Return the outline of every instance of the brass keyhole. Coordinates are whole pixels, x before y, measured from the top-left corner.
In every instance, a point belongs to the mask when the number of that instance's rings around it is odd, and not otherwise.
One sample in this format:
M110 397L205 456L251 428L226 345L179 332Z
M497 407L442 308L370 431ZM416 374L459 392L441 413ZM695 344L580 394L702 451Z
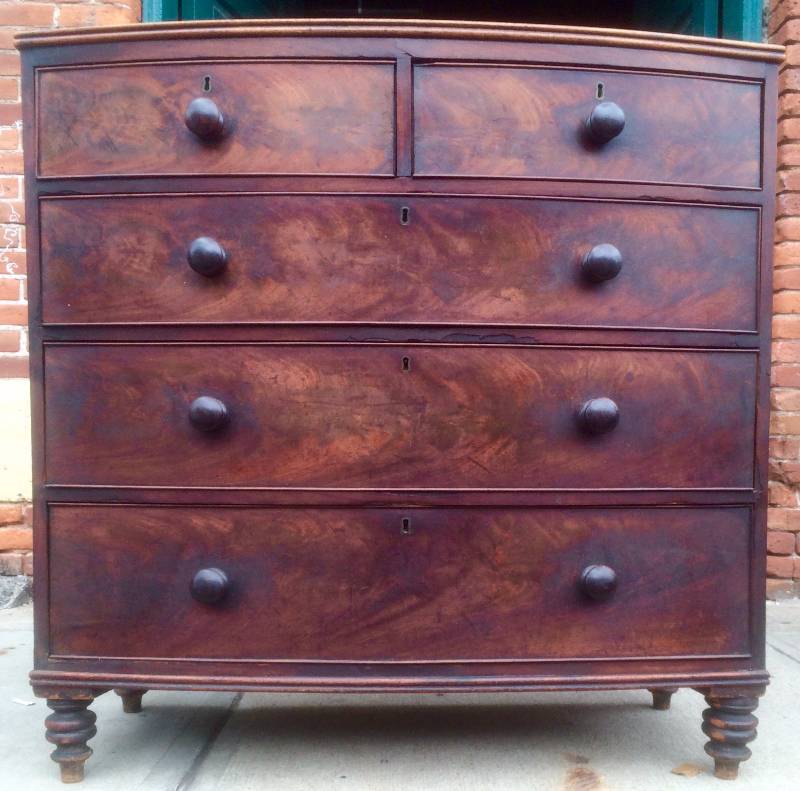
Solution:
M401 533L404 535L410 535L412 533L410 519L408 518L402 518L401 523Z
M211 92L211 78L208 74L203 79L203 92Z

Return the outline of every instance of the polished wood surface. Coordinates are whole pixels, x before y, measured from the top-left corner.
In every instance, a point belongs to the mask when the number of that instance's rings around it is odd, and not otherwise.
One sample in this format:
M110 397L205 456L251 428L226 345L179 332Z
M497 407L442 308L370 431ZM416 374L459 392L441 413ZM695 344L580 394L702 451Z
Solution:
M760 184L760 125L761 85L738 82L587 70L469 65L422 65L414 69L414 141L415 173L425 175L544 178L680 183L759 188ZM586 123L598 99L601 84L603 96L621 106L625 113L625 128L618 136L604 145L586 137Z
M112 346L73 345L47 348L47 479L50 484L107 485L428 488L751 488L753 483L755 355L744 352L727 352L465 347L146 345ZM619 422L615 429L596 437L581 429L580 412L587 399L606 397L618 404ZM189 420L191 405L199 396L220 400L230 419L220 432L201 432Z
M585 27L470 21L394 19L283 19L218 19L70 29L23 31L15 35L18 49L76 44L129 41L138 43L170 39L173 44L183 39L197 39L211 36L215 39L257 37L337 37L341 43L351 37L359 38L400 36L410 38L470 41L477 39L482 44L493 41L529 43L602 46L683 53L717 55L732 58L772 62L782 62L784 48L778 45L626 29L608 29Z
M38 166L41 176L77 176L103 174L282 173L391 175L393 171L394 68L390 63L311 62L189 63L125 66L109 69L68 69L42 72L38 84ZM220 139L205 140L186 127L184 115L193 99L214 99L225 116L225 130Z
M706 727L718 773L732 777L756 731L751 713L765 685L764 586L777 74L780 47L635 32L456 22L262 20L33 33L21 36L29 282L36 588L34 690L60 712L50 735L63 743L54 756L68 779L79 779L94 727L86 706L103 691L120 690L135 709L144 690L403 691L650 689L660 707L677 687L694 687L709 699Z
M387 322L691 328L755 331L759 212L751 209L629 202L461 197L339 195L184 196L53 199L42 203L42 268L48 284L44 294L44 320L50 323L163 322ZM597 246L615 244L622 266L613 282L595 283L586 273L585 258ZM191 270L186 258L198 238L209 237L221 252L205 242L210 263L226 258L209 276ZM74 288L79 265L81 288Z
M497 660L736 654L749 652L748 625L739 613L746 604L750 522L749 509L410 509L218 509L54 506L50 524L53 653L57 655L391 661ZM230 589L224 599L205 604L195 600L189 586L197 570L216 565L229 577ZM619 577L616 592L601 603L584 594L580 574L591 563L609 564ZM722 586L733 591L721 607L717 595Z

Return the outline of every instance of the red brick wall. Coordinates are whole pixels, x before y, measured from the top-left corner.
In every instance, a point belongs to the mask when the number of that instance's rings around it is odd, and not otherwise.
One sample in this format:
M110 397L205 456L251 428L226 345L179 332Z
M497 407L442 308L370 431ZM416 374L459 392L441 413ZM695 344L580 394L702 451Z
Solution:
M768 596L775 598L800 594L800 0L771 0L768 27L770 41L787 46L787 56L779 79L778 183L774 280L773 323L772 409L770 455L770 506L768 524Z
M26 274L22 168L19 58L13 44L14 34L22 30L121 24L139 21L141 0L77 0L57 2L0 1L0 378L24 378L28 376ZM31 574L31 547L30 506L25 502L0 503L0 574ZM0 436L0 447L3 453L15 452L15 448L7 448Z
M0 504L0 574L5 575L32 574L32 560L31 505L24 503Z

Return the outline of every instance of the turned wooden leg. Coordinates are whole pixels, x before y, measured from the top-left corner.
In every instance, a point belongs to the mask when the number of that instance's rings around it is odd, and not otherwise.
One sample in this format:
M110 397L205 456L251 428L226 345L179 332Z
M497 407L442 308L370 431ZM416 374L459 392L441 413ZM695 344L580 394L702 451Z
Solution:
M670 709L671 699L672 695L679 689L676 687L670 687L668 688L655 688L648 690L651 692L653 699L652 707L653 709L662 711Z
M123 711L130 714L135 713L140 713L142 710L142 698L147 690L115 689L115 693L122 698Z
M96 714L88 709L93 699L59 699L47 699L47 705L54 711L45 719L46 731L46 739L57 746L50 757L60 765L61 780L65 783L81 782L84 775L84 763L93 752L86 742L96 735Z
M731 780L737 778L739 763L751 757L751 751L746 745L756 738L758 721L752 712L757 708L758 698L754 696L723 697L716 693L706 694L705 698L710 707L703 712L703 732L711 739L705 746L705 751L715 760L715 777Z

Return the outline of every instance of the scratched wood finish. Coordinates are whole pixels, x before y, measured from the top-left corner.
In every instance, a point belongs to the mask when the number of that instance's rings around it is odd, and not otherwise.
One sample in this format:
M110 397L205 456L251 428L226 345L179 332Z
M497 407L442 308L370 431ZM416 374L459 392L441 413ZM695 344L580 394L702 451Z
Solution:
M755 331L759 212L747 209L594 201L447 197L319 195L205 196L66 199L43 201L41 213L42 267L46 283L43 320L54 323L155 322L391 322L693 328ZM594 244L613 243L623 255L623 270L613 281L592 285L581 273L581 261ZM210 235L225 248L229 263L223 274L211 278L195 273L187 264L187 249L194 238Z
M77 346L49 347L46 354L47 482L54 484L428 488L522 488L753 487L756 355L743 352L647 351L558 348L275 346ZM577 414L586 400L599 397L613 398L622 414L617 428L601 436L588 436L578 427ZM200 395L220 399L228 409L230 424L215 432L198 431L189 421L189 405Z
M748 654L748 625L740 613L747 600L750 517L748 508L634 509L239 509L54 506L50 518L52 649L58 655L392 661ZM618 573L618 589L608 601L592 601L582 591L579 578L586 565L606 563ZM197 570L217 566L229 577L227 597L214 604L199 603L190 596L190 583ZM732 591L720 602L719 589Z
M414 158L416 174L427 175L539 178L692 184L758 188L761 184L761 85L741 82L596 70L433 64L414 67ZM585 142L585 122L597 101L598 83L603 84L603 100L616 102L625 112L625 128L619 136L602 147Z
M772 230L779 47L637 33L470 23L285 20L55 32L23 37L22 76L29 278L36 604L34 690L56 710L47 727L66 780L78 779L92 730L87 704L106 689L217 689L245 691L496 691L694 687L703 690L719 723L751 711L765 683L764 611ZM590 289L575 278L583 251L604 241L620 247L624 267L615 279ZM589 145L581 129L598 100L598 87L627 114L623 133L605 146ZM221 238L230 259L220 279L200 280L185 264L186 245L199 234ZM225 118L223 139L202 144L185 128L184 112L194 98L216 101ZM614 398L621 422L602 437L581 433L575 418L586 398ZM707 747L730 776L746 753L725 734ZM195 419L230 415L220 432L198 432L189 422L190 406L200 394L222 400L195 403ZM598 597L616 573L618 589L606 602L586 598L576 586L590 563L586 589ZM603 400L593 420L616 412Z
M73 176L123 174L283 173L389 175L394 173L394 66L388 63L308 62L183 63L127 66L99 69L72 69L41 72L38 83L38 173L43 176ZM184 124L184 112L191 101L200 97L212 98L224 115L226 132L221 140L206 143L195 136ZM205 92L205 77L210 77L210 92Z

